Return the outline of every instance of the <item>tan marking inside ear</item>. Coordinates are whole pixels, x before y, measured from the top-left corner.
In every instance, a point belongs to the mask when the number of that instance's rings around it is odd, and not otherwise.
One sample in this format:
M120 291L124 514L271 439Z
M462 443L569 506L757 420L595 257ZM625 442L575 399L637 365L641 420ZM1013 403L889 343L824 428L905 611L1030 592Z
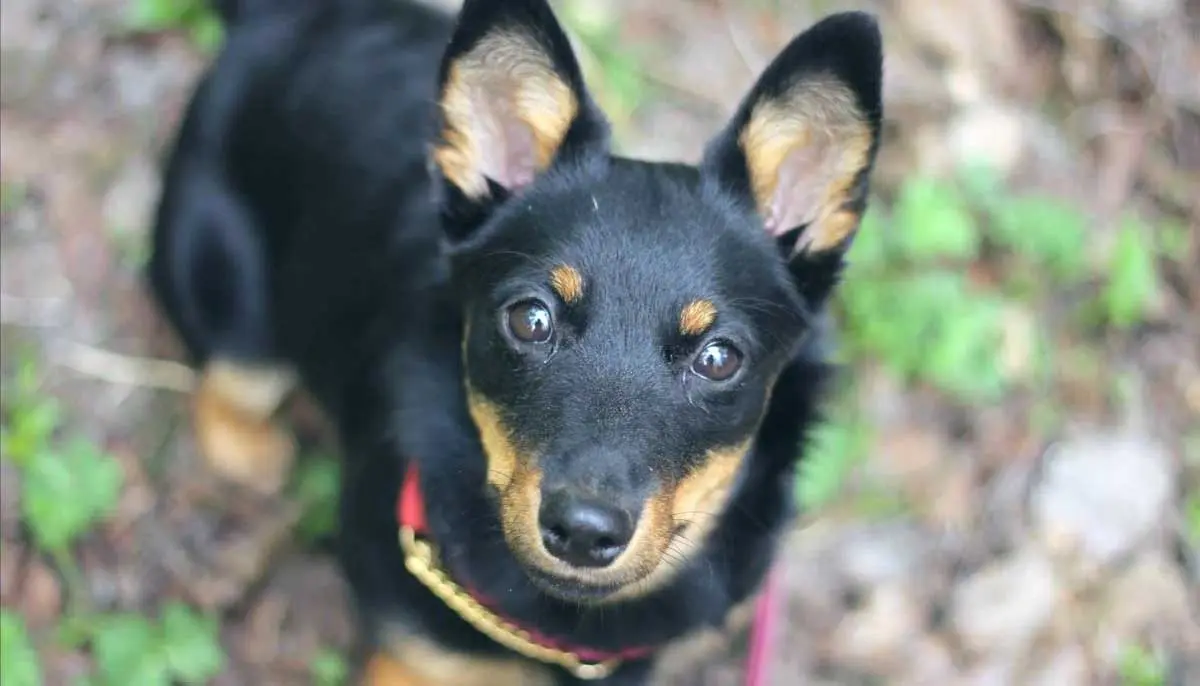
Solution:
M278 493L287 479L294 458L295 444L289 432L275 423L273 415L297 384L297 377L291 369L280 365L253 365L217 359L206 365L193 398L193 420L200 451L211 468L223 477L266 494Z
M472 199L488 196L487 176L501 183L523 183L530 179L508 179L508 171L521 166L509 157L522 154L521 145L529 145L536 159L528 161L541 171L548 166L578 112L579 103L571 89L554 70L549 58L534 39L515 33L488 36L451 64L441 98L441 107L445 118L444 143L434 150L434 159L447 179ZM529 137L533 140L515 141L512 137ZM524 127L525 131L517 131L514 126Z
M512 434L504 425L497 407L481 395L468 389L468 409L480 434L481 441L487 462L487 479L489 484L501 491L505 490L513 479L520 463L519 452L512 441Z
M385 652L378 652L372 655L365 671L364 686L550 686L553 682L547 669L521 660L479 657L446 650L429 641L409 636L392 635L388 639Z
M698 336L707 331L715 321L717 313L716 307L711 301L704 299L696 299L683 307L680 314L679 327L682 334L690 336Z
M552 269L550 275L550 285L566 304L575 304L582 298L584 281L581 273L574 267L567 265L559 265Z
M763 101L754 108L739 140L746 158L754 196L770 232L779 235L803 224L810 225L796 245L796 251L819 252L839 245L858 225L858 214L844 208L850 200L856 177L868 164L872 141L871 131L850 90L839 82L823 79L807 79L780 98ZM780 199L781 192L794 196Z

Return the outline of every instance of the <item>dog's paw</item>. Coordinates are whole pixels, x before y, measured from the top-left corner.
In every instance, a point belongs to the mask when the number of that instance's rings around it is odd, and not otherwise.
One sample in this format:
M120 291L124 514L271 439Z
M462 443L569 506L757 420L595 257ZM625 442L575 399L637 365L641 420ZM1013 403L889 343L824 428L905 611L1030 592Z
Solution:
M196 398L195 425L199 448L209 466L222 477L243 485L265 495L273 495L281 490L289 477L297 448L295 440L291 434L270 419L260 419L248 416L217 398L202 395Z

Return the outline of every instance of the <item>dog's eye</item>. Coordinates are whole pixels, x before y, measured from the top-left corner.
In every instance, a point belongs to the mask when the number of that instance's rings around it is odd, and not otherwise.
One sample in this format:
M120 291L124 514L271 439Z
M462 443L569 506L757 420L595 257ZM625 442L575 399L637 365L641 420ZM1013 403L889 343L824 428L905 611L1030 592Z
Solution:
M731 345L723 342L713 342L706 346L695 359L692 365L692 369L696 374L713 381L723 381L729 379L740 369L742 362L742 353Z
M509 308L507 316L507 325L512 335L519 341L526 343L544 343L551 338L553 331L552 317L549 308L538 300L527 300L514 304Z

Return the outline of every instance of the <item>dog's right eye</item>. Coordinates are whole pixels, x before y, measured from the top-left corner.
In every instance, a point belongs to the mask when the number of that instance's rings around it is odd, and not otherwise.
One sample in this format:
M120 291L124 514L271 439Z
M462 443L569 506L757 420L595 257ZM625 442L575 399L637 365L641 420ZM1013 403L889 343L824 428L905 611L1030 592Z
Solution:
M509 307L506 320L509 331L514 338L523 343L537 344L549 341L553 333L553 324L551 312L545 304L537 300L527 300L515 304Z

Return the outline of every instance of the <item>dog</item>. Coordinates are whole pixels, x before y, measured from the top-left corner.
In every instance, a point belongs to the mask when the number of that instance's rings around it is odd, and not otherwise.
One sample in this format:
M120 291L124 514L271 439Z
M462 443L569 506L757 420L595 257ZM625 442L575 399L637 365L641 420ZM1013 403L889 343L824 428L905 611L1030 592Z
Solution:
M606 117L588 90L566 34L545 0L466 0L455 17L402 0L244 0L220 5L227 40L195 87L168 154L146 275L164 317L177 332L200 379L192 399L195 434L208 464L229 480L273 493L287 480L297 445L278 418L279 408L297 388L311 394L334 426L344 458L336 550L366 636L361 683L463 686L649 684L670 654L683 654L702 635L747 621L783 536L799 510L792 484L832 377L827 310L867 204L882 118L882 36L872 15L854 12L832 14L799 33L764 70L693 164L637 161L613 153Z

